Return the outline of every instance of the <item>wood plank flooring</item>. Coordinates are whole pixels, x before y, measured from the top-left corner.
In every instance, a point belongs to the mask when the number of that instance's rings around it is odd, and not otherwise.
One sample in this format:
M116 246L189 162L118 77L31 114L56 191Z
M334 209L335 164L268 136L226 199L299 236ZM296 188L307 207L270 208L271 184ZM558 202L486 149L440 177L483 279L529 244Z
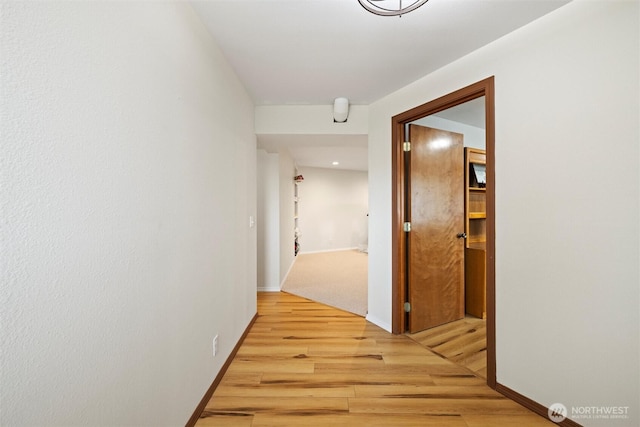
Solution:
M486 320L469 316L463 319L413 334L407 334L410 338L443 357L469 369L479 376L486 379L487 375L486 352Z
M259 316L201 416L196 426L232 426L255 427L278 426L391 426L452 427L549 426L554 424L490 389L482 379L466 369L440 357L406 336L392 335L368 322L364 318L285 293L258 293Z

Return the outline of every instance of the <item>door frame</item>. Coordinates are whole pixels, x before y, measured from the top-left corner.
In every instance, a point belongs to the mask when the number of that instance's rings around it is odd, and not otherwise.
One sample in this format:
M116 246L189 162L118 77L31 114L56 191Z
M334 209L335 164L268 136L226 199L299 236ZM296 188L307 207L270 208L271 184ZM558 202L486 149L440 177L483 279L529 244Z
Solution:
M392 333L401 334L406 332L404 306L407 296L406 282L407 278L406 264L407 256L406 245L407 241L403 226L407 209L405 193L405 174L407 167L403 150L405 139L405 125L411 122L483 96L485 97L486 157L486 205L487 212L486 227L487 238L486 247L486 310L487 360L487 383L491 388L496 389L495 304L495 117L494 76L485 79L404 112L392 117Z

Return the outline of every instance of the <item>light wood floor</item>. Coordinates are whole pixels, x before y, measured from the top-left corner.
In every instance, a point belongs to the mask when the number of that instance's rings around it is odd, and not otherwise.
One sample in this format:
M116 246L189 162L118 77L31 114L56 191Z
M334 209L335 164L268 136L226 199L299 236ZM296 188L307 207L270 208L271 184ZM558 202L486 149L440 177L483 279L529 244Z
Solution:
M486 320L468 316L466 318L420 332L407 335L412 339L443 357L469 369L481 377L486 379L487 375L486 352Z
M484 380L466 369L436 355L406 336L390 334L358 316L284 293L260 293L258 297L259 316L196 425L259 427L270 426L422 426L454 427L547 426L554 424L495 392L486 385Z

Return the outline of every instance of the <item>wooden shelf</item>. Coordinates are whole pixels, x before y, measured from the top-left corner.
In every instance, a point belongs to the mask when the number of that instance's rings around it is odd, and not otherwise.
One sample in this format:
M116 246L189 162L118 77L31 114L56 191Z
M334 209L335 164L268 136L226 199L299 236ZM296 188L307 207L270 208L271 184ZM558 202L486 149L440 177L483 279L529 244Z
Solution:
M470 241L486 241L486 187L480 187L476 178L473 165L486 165L486 154L484 150L469 147L465 147L465 165L465 231L467 235L466 247L469 248Z
M467 147L466 149L467 159L468 163L486 164L486 154L485 150Z
M470 242L468 250L469 249L486 250L486 241L480 241L476 242Z
M471 219L486 219L486 212L469 212L468 214L468 218Z
M470 315L481 318L485 318L486 308L486 187L479 187L474 171L473 165L486 165L486 155L484 150L467 147L465 151L465 230L467 237L465 244L465 312Z
M486 245L486 238L482 237L477 237L473 238L467 238L469 245L468 247L470 247L475 244L478 243L485 243Z

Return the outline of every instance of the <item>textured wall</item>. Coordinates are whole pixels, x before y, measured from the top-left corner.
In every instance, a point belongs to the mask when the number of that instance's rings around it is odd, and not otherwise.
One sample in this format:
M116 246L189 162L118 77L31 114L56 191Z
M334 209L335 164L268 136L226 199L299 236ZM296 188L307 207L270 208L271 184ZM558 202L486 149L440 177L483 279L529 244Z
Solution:
M253 104L187 2L2 2L0 47L2 135L1 150L1 277L2 341L0 425L6 426L49 425L184 425L255 312L256 238L247 218L255 213L255 138L253 130ZM212 335L220 333L220 354L212 358Z

